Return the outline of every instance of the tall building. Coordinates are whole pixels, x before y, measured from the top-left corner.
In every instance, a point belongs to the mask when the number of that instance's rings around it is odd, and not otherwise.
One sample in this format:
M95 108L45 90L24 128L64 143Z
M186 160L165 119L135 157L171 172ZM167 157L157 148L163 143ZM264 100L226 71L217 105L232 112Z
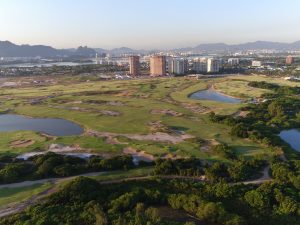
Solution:
M286 61L287 66L288 65L292 65L294 62L294 57L292 56L287 56Z
M210 73L219 72L220 70L220 61L216 59L210 58L207 61L207 72Z
M207 60L205 58L201 58L201 59L198 58L194 60L193 63L193 71L197 73L206 73L207 71Z
M153 76L162 76L166 75L166 57L164 56L152 56L150 59L150 75Z
M182 75L188 72L188 61L186 59L178 58L171 58L168 62L168 72L171 74Z
M140 57L138 56L131 56L129 57L130 71L130 75L134 76L138 76L140 73Z
M234 66L239 65L240 61L239 58L230 58L228 59L228 63L230 66Z

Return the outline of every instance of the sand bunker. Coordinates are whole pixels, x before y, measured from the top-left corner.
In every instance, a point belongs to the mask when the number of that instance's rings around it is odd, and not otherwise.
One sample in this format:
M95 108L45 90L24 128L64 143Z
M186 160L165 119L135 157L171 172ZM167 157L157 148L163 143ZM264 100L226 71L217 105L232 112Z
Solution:
M194 138L194 136L187 134L175 135L167 134L169 133L158 132L151 134L142 135L138 134L120 134L105 132L99 132L91 130L87 130L86 133L87 135L96 137L113 138L120 136L126 137L126 138L135 140L144 141L148 141L165 142L169 143L176 144L180 143L188 139Z
M247 111L239 111L237 112L232 116L236 117L240 117L244 118L248 116L247 115L251 112Z
M36 142L33 140L15 140L17 141L13 141L10 143L11 147L16 148L24 148L32 145Z
M100 113L101 115L110 116L119 116L122 114L120 112L107 110L101 110Z
M48 152L60 153L65 152L71 152L83 150L78 145L74 146L67 146L60 144L51 144L48 149Z
M136 149L129 147L125 148L124 147L123 153L126 154L132 155L135 158L139 158L140 162L141 161L151 162L155 160L155 157L153 155L149 154L144 151L142 151L138 152Z
M200 148L201 151L210 151L210 150L212 147L220 144L217 140L213 139L207 139L209 140L205 140L204 144L202 144L202 146Z
M184 108L189 110L193 112L194 113L206 113L210 111L210 109L204 106L200 106L186 103L182 103L182 105Z
M120 112L108 110L99 110L91 108L74 107L70 107L58 106L48 105L53 108L57 108L67 110L71 110L83 112L95 113L99 113L100 115L111 116L120 116L121 114Z
M177 117L181 116L184 114L168 109L155 109L151 111L151 114L166 115Z

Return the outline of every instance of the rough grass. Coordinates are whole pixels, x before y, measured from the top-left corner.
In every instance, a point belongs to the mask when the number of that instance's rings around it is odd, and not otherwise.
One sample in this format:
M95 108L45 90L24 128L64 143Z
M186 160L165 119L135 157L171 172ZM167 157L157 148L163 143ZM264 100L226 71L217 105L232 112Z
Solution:
M148 134L154 131L148 123L159 121L166 130L172 127L179 127L187 133L199 139L215 139L233 146L239 154L250 156L257 154L271 154L269 150L255 143L241 139L232 139L229 133L229 127L224 125L216 124L210 122L206 113L212 111L222 114L230 114L236 112L242 104L231 104L190 99L187 97L192 93L204 89L213 84L224 93L240 97L243 93L248 81L255 78L240 76L236 77L199 80L191 80L183 78L151 79L124 81L98 81L69 84L61 84L38 87L30 87L14 89L5 88L0 89L0 110L10 109L14 113L35 117L63 118L77 123L86 129L90 129L100 132L109 132L119 134ZM217 159L219 158L200 150L202 144L186 141L175 145L153 141L141 142L129 140L126 145L118 145L108 144L103 138L88 137L83 135L75 137L64 137L53 140L47 140L39 134L31 132L11 132L9 133L1 133L0 146L0 153L12 153L17 154L36 150L43 151L52 143L59 143L67 145L78 145L85 150L101 153L121 153L123 147L133 147L158 156L170 154L186 157L193 156L206 159ZM26 138L35 140L34 144L25 148L14 149L10 145L11 141ZM150 113L154 109L171 109L183 115L175 117L170 115L156 114ZM186 104L206 109L204 113L198 113L186 107ZM103 110L121 113L118 117L100 114ZM30 101L39 98L43 98L39 104L31 105ZM255 93L250 92L246 95L258 96L265 90ZM119 104L111 104L117 102Z
M144 167L146 168L131 169L133 170L123 171L118 171L106 173L104 173L96 177L93 177L93 179L95 179L99 181L105 181L123 179L135 177L139 177L148 176L153 174L153 167Z
M52 187L52 184L48 183L44 184L38 184L26 187L14 188L1 188L0 191L0 207L4 206L12 203L24 201L28 199L34 195L38 194Z

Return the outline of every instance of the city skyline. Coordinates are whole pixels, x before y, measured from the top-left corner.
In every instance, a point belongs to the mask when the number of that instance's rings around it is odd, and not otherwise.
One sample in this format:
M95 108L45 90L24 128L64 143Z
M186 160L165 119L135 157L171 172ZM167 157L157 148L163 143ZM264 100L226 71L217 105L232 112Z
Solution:
M245 3L234 0L214 2L190 0L186 1L176 0L167 0L163 2L156 0L150 2L134 0L124 1L119 0L107 1L90 0L75 3L69 0L49 0L41 1L29 0L25 2L18 0L0 0L1 4L0 13L0 21L1 31L0 40L8 40L17 44L39 44L48 45L58 48L70 48L85 45L95 48L99 47L108 49L125 46L136 49L168 49L186 47L192 47L204 43L216 43L221 42L232 44L262 40L280 42L293 42L300 39L300 31L294 30L300 20L300 14L296 11L300 6L300 2L290 0L283 2L278 0L274 1L268 0L261 2L257 0Z

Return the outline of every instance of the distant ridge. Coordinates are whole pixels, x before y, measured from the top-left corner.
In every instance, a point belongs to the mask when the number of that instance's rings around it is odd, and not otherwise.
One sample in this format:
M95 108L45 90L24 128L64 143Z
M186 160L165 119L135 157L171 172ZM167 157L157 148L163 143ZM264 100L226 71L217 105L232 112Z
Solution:
M97 53L108 53L113 55L132 54L139 54L144 53L155 52L154 50L150 51L144 50L136 50L129 48L125 47L117 48L110 50L99 48L94 49L86 46L84 47L80 46L79 48L75 49L56 49L50 46L40 45L17 45L12 43L8 41L0 41L0 57L61 57L68 56L89 57L93 57ZM258 41L254 42L250 42L241 44L234 45L230 45L223 43L217 43L201 44L195 47L176 49L173 51L189 51L194 52L205 51L210 52L227 51L250 50L264 50L262 49L271 50L300 50L300 41L295 42L291 43L271 42L265 41Z
M76 50L56 49L52 47L43 45L17 45L12 43L8 41L0 41L0 57L54 57L75 56L88 56L95 55L96 51L93 49L86 47L80 47Z
M224 43L208 44L202 44L197 46L192 50L213 51L223 51L228 50L226 51L243 50L261 50L265 49L274 50L299 50L300 48L300 41L295 42L291 43L271 42L265 41L257 41L255 42L250 42L241 44L233 45L228 45Z

